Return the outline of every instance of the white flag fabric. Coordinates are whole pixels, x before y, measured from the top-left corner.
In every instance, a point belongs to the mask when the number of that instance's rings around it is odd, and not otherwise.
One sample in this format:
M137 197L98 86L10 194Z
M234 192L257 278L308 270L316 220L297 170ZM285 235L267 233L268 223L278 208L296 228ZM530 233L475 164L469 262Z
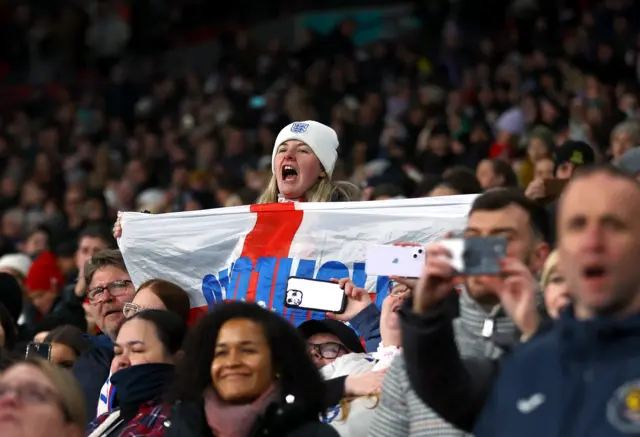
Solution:
M225 299L239 299L253 301L282 314L296 325L310 318L324 318L325 314L285 308L283 304L286 281L292 276L325 280L350 277L357 286L364 287L376 295L376 302L379 306L388 292L389 278L366 276L364 258L368 245L402 242L427 243L445 232L464 229L468 212L475 195L360 202L310 203L303 202L245 206L155 215L139 213L124 213L121 220L123 232L119 242L128 270L136 287L148 279L159 278L176 283L189 292L192 309L197 312Z

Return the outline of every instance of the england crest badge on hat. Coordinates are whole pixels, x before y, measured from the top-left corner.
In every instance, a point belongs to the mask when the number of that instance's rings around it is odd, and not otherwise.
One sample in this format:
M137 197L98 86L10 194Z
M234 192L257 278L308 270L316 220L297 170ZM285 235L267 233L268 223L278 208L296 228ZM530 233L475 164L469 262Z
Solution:
M295 133L296 134L301 134L307 131L309 124L307 123L296 122L292 124L291 128L291 132Z

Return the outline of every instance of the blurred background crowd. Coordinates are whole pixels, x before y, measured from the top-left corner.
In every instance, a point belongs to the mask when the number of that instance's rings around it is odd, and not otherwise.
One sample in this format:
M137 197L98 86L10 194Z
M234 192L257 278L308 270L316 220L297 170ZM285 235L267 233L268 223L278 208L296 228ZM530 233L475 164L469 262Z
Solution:
M232 436L239 424L253 424L234 409L237 399L271 401L278 386L310 405L308 417L291 408L285 421L290 428L305 420L316 425L319 414L345 399L375 395L375 405L361 404L365 414L378 407L382 369L357 375L336 370L322 383L317 370L344 356L366 351L354 332L337 320L328 320L329 331L308 329L306 347L292 327L271 312L243 303L217 306L194 331L182 352L190 306L187 291L158 278L134 288L112 234L118 211L174 212L252 204L268 185L277 133L292 121L316 120L336 130L340 145L335 169L315 165L333 180L355 183L361 201L485 193L485 211L505 215L512 207L526 212L529 245L541 235L547 244L546 220L528 209L532 199L543 203L552 217L558 195L579 166L607 161L637 178L640 174L640 3L633 0L412 0L405 3L386 0L275 0L266 2L191 0L0 0L0 325L0 371L17 357L7 352L47 344L50 361L72 369L85 395L86 412L74 381L46 363L18 364L0 376L0 398L9 412L17 404L56 411L60 424L48 426L44 409L26 411L21 423L41 429L19 435L79 437L90 419L89 436L115 435L114 420L125 435L212 435L179 431L193 424L207 424L159 405L160 388L173 377L173 363L181 363L175 400L199 398L216 412L215 435ZM259 388L246 397L224 392L219 336L237 317L245 321L232 328L260 341ZM401 283L391 286L379 312L363 288L359 310L338 320L369 328L380 361L388 367L401 346L397 310L412 288ZM385 420L406 422L427 435L447 435L415 394L411 393L402 369L402 383L387 378L387 384L403 398L380 406L403 405L419 414L390 412ZM492 332L496 315L467 312L473 301L452 294L461 318L478 327L486 315ZM144 399L130 399L125 377L148 382ZM370 426L352 411L349 436L366 435ZM277 427L258 423L265 434L336 436L335 432L288 434ZM622 249L609 265L621 264L621 282L633 261ZM385 437L409 434L376 424L369 429ZM545 291L559 272L546 267L541 278ZM155 346L141 351L130 346L141 342L137 334ZM336 338L314 344L312 338L329 334ZM473 338L468 345L484 349L482 341ZM523 230L522 219L508 217ZM520 187L512 190L490 190L497 187ZM384 356L384 344L395 351ZM524 247L517 238L508 244Z
M355 13L330 13L333 25L321 30L314 19L297 21L293 32L288 17L318 6L303 0L285 0L249 6L240 0L223 6L204 0L160 1L17 1L0 1L4 35L0 58L1 88L0 123L0 174L1 254L21 252L33 259L45 249L55 253L63 284L74 280L80 232L88 226L112 227L117 210L182 211L253 203L270 178L271 153L277 132L292 120L317 120L334 128L340 139L339 160L332 179L350 181L363 188L363 200L479 192L492 186L529 186L534 179L553 177L562 156L566 161L587 146L594 159L615 160L640 143L638 91L640 64L639 4L630 0L496 1L490 12L474 1L416 1L403 6L406 12L383 18L386 28L381 30ZM0 261L0 266L28 273L29 263L12 261ZM351 2L341 6L383 8L389 2Z

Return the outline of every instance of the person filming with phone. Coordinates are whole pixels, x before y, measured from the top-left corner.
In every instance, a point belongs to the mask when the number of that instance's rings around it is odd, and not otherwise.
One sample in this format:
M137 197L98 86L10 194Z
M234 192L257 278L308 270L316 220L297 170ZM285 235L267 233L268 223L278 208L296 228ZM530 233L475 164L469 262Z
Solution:
M459 403L464 408L472 403L468 398L474 393L462 393L458 388L458 370L452 366L461 356L487 365L496 361L518 341L521 335L537 331L539 320L536 313L524 312L528 319L515 322L514 318L519 317L519 310L508 313L501 303L501 295L507 293L510 287L536 287L535 276L540 272L549 253L547 219L543 208L527 198L518 189L495 189L482 194L474 201L469 214L463 240L449 239L427 245L424 270L414 289L413 297L401 312L404 353L394 361L383 384L381 404L371 429L370 436L435 436L443 434L465 436L467 430L460 426L457 416L467 412L456 409ZM484 263L458 266L459 271L454 270L453 241L464 242L468 250L482 250ZM447 313L443 302L454 292L455 277L462 277L464 286L460 298L460 316L453 320ZM488 249L493 250L496 240L505 244L494 254L484 251L482 241L492 242ZM486 371L485 367L473 370L474 383L481 384ZM516 325L525 327L526 333L520 332ZM508 274L509 280L501 279Z
M558 211L558 250L572 303L563 311L555 327L539 338L517 349L503 364L474 430L476 437L564 435L569 436L623 436L640 434L640 271L637 266L640 260L640 186L636 179L609 166L583 170L574 177L561 198Z
M568 140L555 150L554 171L555 178L550 179L536 178L526 188L525 195L529 198L541 204L545 205L549 216L549 226L551 234L549 241L553 245L555 241L555 224L557 205L557 201L567 183L576 173L579 169L596 163L596 155L592 147L588 144L582 141L576 141Z

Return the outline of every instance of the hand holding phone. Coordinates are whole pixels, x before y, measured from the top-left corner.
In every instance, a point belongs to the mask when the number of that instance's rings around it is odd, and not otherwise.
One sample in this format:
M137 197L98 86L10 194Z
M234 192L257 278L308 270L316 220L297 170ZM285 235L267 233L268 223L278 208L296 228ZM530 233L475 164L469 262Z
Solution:
M446 247L438 243L433 243L426 246L426 258L424 270L419 279L413 291L413 311L418 314L424 314L431 308L439 302L443 300L454 291L453 283L454 271L450 261L451 253Z
M25 357L28 359L31 358L37 358L45 360L50 362L51 354L51 350L52 346L48 343L36 343L32 342L27 345Z
M413 292L413 311L419 314L424 314L434 305L446 298L453 290L453 276L490 275L501 275L501 260L505 257L507 242L505 238L499 237L473 237L464 239L460 238L445 239L426 246L426 255L425 268Z
M505 311L518 327L524 338L529 338L535 333L539 326L540 319L537 307L536 294L538 286L537 282L530 270L521 260L509 256L501 261L502 272L504 276L497 279L495 292L499 297Z
M449 252L449 261L454 270L456 275L465 276L488 275L499 275L501 272L500 260L506 256L507 239L501 237L485 237L455 238L442 240L437 242Z
M568 179L545 179L543 183L544 183L544 191L545 195L544 198L540 199L540 203L550 203L558 199L561 195L564 189L568 182Z
M337 313L329 312L327 316L334 319L347 322L351 321L354 317L370 305L372 301L367 290L355 286L349 278L344 278L339 280L335 279L331 281L339 285L342 290L343 289L347 300L346 307L343 313Z
M340 284L328 281L295 277L290 277L287 284L284 301L284 306L288 308L315 311L330 312L338 314L344 313L347 305L347 297L344 290L340 287Z

